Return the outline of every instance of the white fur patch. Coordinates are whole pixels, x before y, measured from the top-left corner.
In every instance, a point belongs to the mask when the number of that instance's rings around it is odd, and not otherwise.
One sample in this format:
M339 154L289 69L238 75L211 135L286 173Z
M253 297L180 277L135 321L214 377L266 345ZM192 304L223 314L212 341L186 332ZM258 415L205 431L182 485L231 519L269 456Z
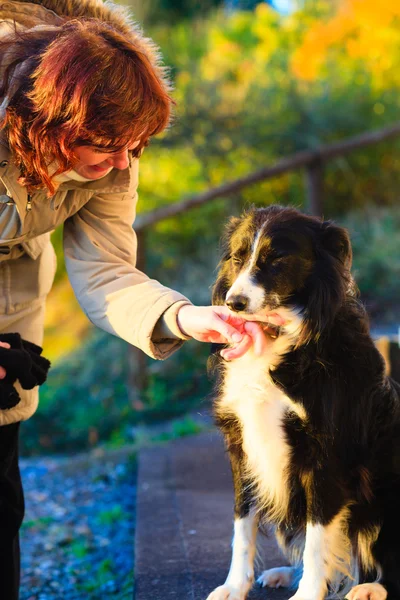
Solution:
M386 600L388 594L386 590L383 586L378 583L365 583L367 584L356 585L346 596L346 600Z
M305 546L303 556L303 575L300 581L299 588L293 599L321 600L325 597L329 583L331 597L336 597L339 590L344 596L357 581L358 571L356 562L352 555L350 541L348 537L348 521L350 512L348 508L344 508L326 527L319 524L307 524Z
M272 343L262 357L256 357L251 349L243 356L225 364L224 385L217 409L222 414L234 414L242 426L243 448L246 458L245 468L255 485L254 492L260 506L268 507L270 516L277 522L283 519L287 511L288 495L287 473L289 462L289 449L282 426L282 421L288 411L294 412L302 418L306 416L303 406L293 402L279 389L275 386L270 377L269 370L276 368L285 353L291 348L294 342L291 336L282 335Z
M256 263L258 254L258 247L263 234L265 224L258 232L253 242L250 258L245 266L227 293L226 300L229 300L230 297L234 295L243 295L247 297L250 302L245 311L255 314L261 310L265 302L265 291L263 287L255 283L255 282L252 276L252 271Z
M290 567L284 566L286 567L271 568L273 569L265 570L257 579L257 583L262 587L269 587L277 589L277 588L284 587L288 588L293 586L295 582L296 578L296 570L294 567Z
M255 512L250 512L250 514L244 518L235 520L234 527L234 535L232 545L232 557L230 569L225 584L217 588L209 595L207 600L244 600L253 583L254 577L254 561L256 549L257 519Z
M306 531L306 540L303 558L303 575L300 581L298 590L292 598L295 600L323 600L327 591L325 553L325 528L321 525L308 523Z

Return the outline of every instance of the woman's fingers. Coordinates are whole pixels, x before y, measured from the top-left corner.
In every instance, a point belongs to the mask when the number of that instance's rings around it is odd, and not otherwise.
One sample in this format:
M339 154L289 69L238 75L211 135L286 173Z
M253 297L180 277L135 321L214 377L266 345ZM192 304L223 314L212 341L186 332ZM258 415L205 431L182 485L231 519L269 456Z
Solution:
M257 356L261 356L272 342L272 339L267 335L265 333L262 328L258 323L252 322L246 322L245 327L246 333L251 337L254 347L254 351Z
M221 356L226 360L231 360L239 358L245 354L249 350L253 343L252 338L248 335L244 335L241 341L233 346L225 349L221 351Z
M258 323L252 322L247 322L244 327L246 332L241 342L229 348L227 348L221 351L221 356L226 360L232 360L243 356L253 345L255 356L261 356L273 342L272 338L265 334L265 333Z
M10 347L11 347L9 343L3 342L0 341L0 347L1 347L5 348L10 349Z
M243 339L243 334L236 326L232 325L226 320L217 313L213 322L213 329L219 333L225 338L228 343L240 343Z

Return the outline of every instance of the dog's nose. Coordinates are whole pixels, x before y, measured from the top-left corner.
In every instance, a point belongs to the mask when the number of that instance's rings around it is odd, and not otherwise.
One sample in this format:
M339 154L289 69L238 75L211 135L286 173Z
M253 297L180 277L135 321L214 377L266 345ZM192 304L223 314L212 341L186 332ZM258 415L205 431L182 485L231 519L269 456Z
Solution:
M232 310L236 312L240 312L245 310L248 306L249 300L246 296L242 295L233 295L226 301L226 305Z

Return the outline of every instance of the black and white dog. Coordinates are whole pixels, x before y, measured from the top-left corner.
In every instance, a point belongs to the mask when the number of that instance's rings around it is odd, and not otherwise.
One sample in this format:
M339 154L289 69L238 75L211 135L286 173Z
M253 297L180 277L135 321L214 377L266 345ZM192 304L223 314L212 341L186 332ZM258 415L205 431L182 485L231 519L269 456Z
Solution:
M291 600L321 600L328 595L356 600L400 600L400 385L386 376L384 362L371 339L365 310L357 298L357 290L350 273L352 254L348 233L331 222L304 215L295 209L272 206L265 209L252 209L241 218L233 218L227 228L224 252L213 294L213 304L226 304L239 315L278 315L284 322L261 357L251 351L230 362L218 358L219 381L215 409L218 424L224 435L231 461L235 493L235 516L232 561L226 582L211 593L208 600L244 600L253 583L257 526L266 522L272 524L278 542L292 566L264 571L257 580L261 586L297 588Z

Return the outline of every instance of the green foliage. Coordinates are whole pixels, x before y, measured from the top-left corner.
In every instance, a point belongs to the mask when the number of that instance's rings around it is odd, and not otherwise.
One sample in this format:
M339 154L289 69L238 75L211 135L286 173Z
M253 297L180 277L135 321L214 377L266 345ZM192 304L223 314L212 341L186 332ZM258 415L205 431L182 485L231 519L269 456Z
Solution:
M92 447L92 433L96 431L96 439L115 447L134 442L132 428L135 424L156 422L178 416L203 403L211 390L211 385L206 375L206 362L209 351L209 345L189 342L166 362L156 362L148 359L148 385L142 398L143 407L131 406L128 385L127 343L101 331L96 331L81 348L54 366L50 371L47 382L42 386L39 407L34 417L22 424L21 453L27 455L54 452L64 452Z
M114 574L116 568L113 561L109 558L105 558L99 563L95 577L92 578L80 583L79 587L81 591L90 592L94 592L100 588L110 580Z
M138 20L145 23L147 27L157 23L171 24L176 21L185 21L205 15L217 7L222 6L225 0L147 0L144 2L141 0L120 0L120 4L126 5L130 7Z
M118 505L113 505L110 509L101 511L97 516L98 521L101 525L108 526L113 524L122 520L126 517L126 513L124 511L122 506L117 504Z
M84 558L89 554L90 550L90 544L87 539L83 539L81 540L75 540L71 543L69 548L71 553L74 557L78 559L82 559Z
M48 526L57 520L53 517L40 517L40 518L29 520L25 520L22 524L22 529L47 529Z
M350 230L353 249L353 271L362 296L373 319L382 322L398 321L400 316L398 311L399 299L400 264L400 209L396 207L390 210L386 208L380 208L368 206L363 213L351 213L343 220L343 224Z
M308 29L313 25L335 17L331 2L300 3L300 9L293 15L283 16L261 3L254 13L243 12L214 14L208 18L178 25L172 30L158 26L151 31L165 52L167 62L172 65L176 87L177 113L173 128L147 150L141 161L140 208L149 210L243 175L292 154L390 124L398 119L400 98L396 79L400 64L400 53L395 48L385 62L363 61L337 46L327 56L327 66L311 82L298 75L314 56L300 55ZM303 173L296 172L247 188L233 198L221 200L160 224L147 235L153 242L148 254L148 269L153 276L184 292L196 302L207 301L218 258L218 240L227 216L240 213L249 202L263 207L272 203L291 204L306 210L307 202ZM334 160L326 165L324 177L324 216L341 220L350 209L361 218L361 210L370 205L393 206L397 204L400 181L399 140L395 138ZM394 262L381 244L381 255L372 261L367 246L357 250L362 291L371 306L374 293L383 312L388 304L380 300L399 296L399 277L389 264ZM393 36L396 25L390 24L384 32ZM366 33L358 36L360 45L370 30L365 26ZM381 273L390 271L393 276L390 280ZM387 84L381 75L387 73ZM358 34L353 34L354 45ZM393 229L399 226L394 220Z
M318 53L317 47L311 56L302 57L301 50L310 27L329 18L334 12L331 2L322 0L317 3L305 1L294 15L283 16L264 3L258 4L254 12L212 12L201 18L166 23L163 17L146 29L162 49L166 64L170 65L175 86L176 116L173 127L162 136L153 140L141 159L139 213L172 203L265 166L291 154L389 124L398 118L400 98L396 81L400 59L399 53L390 56L387 85L381 82L378 63L364 62L339 49L329 55L329 65L316 80L308 81L298 75ZM170 279L178 289L193 290L192 282L185 281L193 273L192 262L202 265L204 248L216 258L219 234L227 215L239 212L249 201L263 206L274 202L306 208L307 202L303 174L297 172L252 186L226 200L219 200L179 217L163 222L149 234L148 271L152 276ZM396 205L400 181L399 140L395 139L329 162L325 171L325 217L339 216L351 209L361 208L367 204ZM213 276L202 269L198 278L202 297ZM56 233L56 244L60 248L60 233Z

